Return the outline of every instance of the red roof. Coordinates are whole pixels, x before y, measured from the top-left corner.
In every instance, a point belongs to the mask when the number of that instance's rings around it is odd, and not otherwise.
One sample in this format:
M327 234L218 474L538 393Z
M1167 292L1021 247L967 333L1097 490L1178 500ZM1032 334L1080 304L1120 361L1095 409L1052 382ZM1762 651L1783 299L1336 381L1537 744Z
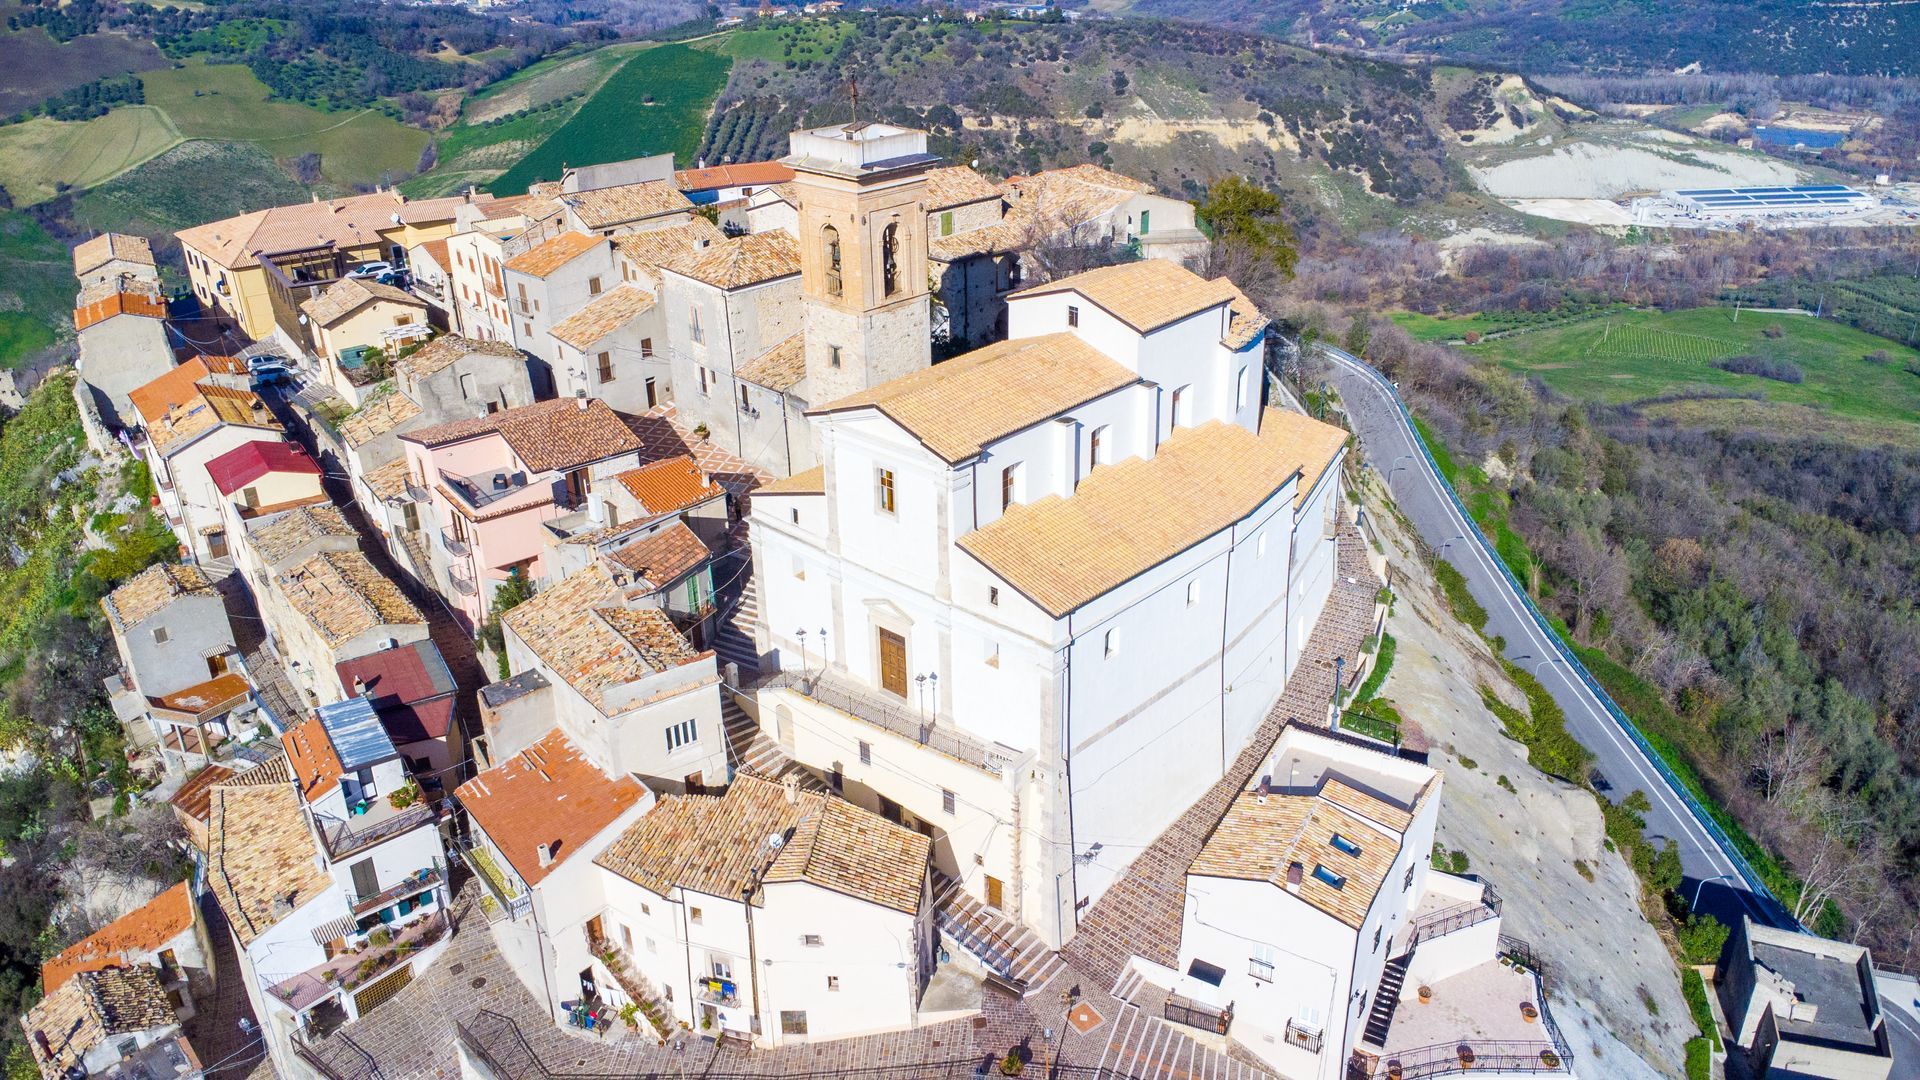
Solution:
M148 318L161 319L167 316L168 305L164 299L149 294L127 291L113 293L101 299L74 309L74 321L76 330L84 330L98 323L122 314L129 314Z
M68 948L44 964L42 970L44 990L50 994L77 973L137 963L194 927L195 909L189 882L183 881L163 892L157 897Z
M749 185L761 186L787 182L794 179L795 173L792 168L777 161L767 161L723 165L705 168L679 170L676 174L676 186L683 191L699 191Z
M446 737L452 725L456 685L441 655L431 641L421 641L397 648L383 650L337 663L335 671L342 685L357 696L355 679L364 683L364 696L368 697L391 740L398 746Z
M647 789L630 776L610 777L579 751L560 728L555 728L535 744L461 785L455 794L474 822L478 823L523 881L533 886L647 795ZM538 849L547 844L552 860L541 867Z
M302 448L290 442L259 439L247 442L210 460L205 468L223 495L230 495L262 476L273 472L320 475L321 469Z

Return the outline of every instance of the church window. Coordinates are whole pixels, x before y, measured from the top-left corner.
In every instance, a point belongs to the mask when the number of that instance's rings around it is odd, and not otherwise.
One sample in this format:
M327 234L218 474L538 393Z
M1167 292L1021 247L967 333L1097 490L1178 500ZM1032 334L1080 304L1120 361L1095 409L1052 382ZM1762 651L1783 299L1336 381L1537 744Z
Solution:
M837 229L828 224L821 230L825 255L826 287L827 294L836 297L842 295L842 259L840 242Z

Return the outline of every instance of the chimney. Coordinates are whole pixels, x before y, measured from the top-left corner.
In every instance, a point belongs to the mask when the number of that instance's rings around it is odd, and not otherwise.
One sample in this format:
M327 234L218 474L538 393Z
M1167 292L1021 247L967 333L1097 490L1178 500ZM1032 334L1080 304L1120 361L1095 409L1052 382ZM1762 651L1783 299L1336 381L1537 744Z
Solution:
M552 848L550 843L540 843L537 849L538 864L540 868L548 868L553 864Z
M578 409L583 412L587 410L589 402L583 391L575 397L576 404Z
M365 697L367 689L364 679L360 676L356 675L353 681L353 696L358 697Z
M1304 876L1304 868L1302 863L1295 861L1288 864L1285 889L1290 893L1298 896Z
M784 777L782 783L786 800L789 805L797 805L799 794L799 785L796 777L792 775Z

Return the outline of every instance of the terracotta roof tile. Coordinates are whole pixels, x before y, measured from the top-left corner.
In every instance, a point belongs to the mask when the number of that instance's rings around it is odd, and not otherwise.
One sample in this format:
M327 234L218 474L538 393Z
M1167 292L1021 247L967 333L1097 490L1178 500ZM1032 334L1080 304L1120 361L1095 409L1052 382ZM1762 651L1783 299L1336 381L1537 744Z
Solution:
M650 463L617 475L616 479L652 516L679 512L724 494L724 489L703 473L690 456L678 456Z
M527 885L535 885L645 797L648 789L630 777L609 777L589 759L557 727L528 748L461 785L455 795ZM551 865L541 867L538 851L541 844L549 845Z
M958 232L945 236L937 236L929 238L929 254L934 260L946 262L979 255L1001 253L1019 250L1028 245L1034 238L1029 236L1022 223L1016 220Z
M960 538L958 545L1053 616L1060 617L1241 520L1267 500L1295 474L1300 474L1296 507L1341 452L1347 437L1346 431L1291 413L1269 408L1263 416L1259 435L1220 420L1174 432L1151 458L1134 458L1092 470L1068 499L1056 495L1011 507L997 520Z
M137 966L83 972L70 979L27 1012L20 1021L28 1035L28 1046L45 1080L64 1080L76 1066L85 1075L84 1057L107 1038L179 1023L152 966ZM43 1039L49 1052L42 1051Z
M804 333L795 333L741 366L736 373L737 378L784 394L799 384L806 376Z
M332 877L319 869L315 861L317 846L297 793L290 784L269 783L250 785L228 784L214 788L210 806L207 879L243 948L303 904L338 888Z
M288 729L280 738L289 765L298 783L298 788L308 803L316 802L334 791L345 770L320 716L311 716Z
M413 352L395 359L395 369L415 379L425 379L469 355L482 354L525 361L524 354L510 343L506 342L467 338L454 334L443 334L434 338Z
M341 437L349 448L356 448L394 430L401 424L423 414L419 404L396 390L381 395L365 404L337 424Z
M384 500L398 498L403 494L410 475L407 461L404 457L395 460L365 475L364 480L376 498Z
M107 232L79 244L72 250L75 276L82 276L112 261L127 261L149 266L156 265L149 240L144 236Z
M129 399L143 418L143 425L154 446L163 450L225 423L239 423L276 431L283 429L258 397L250 391L212 383L215 374L244 374L243 362L227 357L199 356L176 367L129 393Z
M190 565L161 563L147 568L126 581L101 601L103 608L115 625L123 631L137 625L183 596L217 597L218 593L213 584L198 568Z
M297 553L306 545L316 540L328 538L357 538L357 533L347 522L339 509L331 505L310 505L299 507L282 514L249 522L246 527L249 540L256 552L269 563L279 562Z
M701 217L696 217L684 224L620 235L613 239L615 250L624 258L637 265L656 268L681 266L698 258L705 249L726 239L725 234L714 224Z
M669 527L610 552L608 558L632 571L656 590L666 588L706 563L710 556L708 548L684 522L676 522Z
M303 302L299 309L318 325L329 326L369 303L384 302L423 309L427 306L423 300L398 288L367 279L349 277L340 279L315 296Z
M737 186L763 186L790 181L796 176L792 168L778 161L763 161L721 165L712 167L680 170L675 173L675 183L681 191L698 191Z
M667 267L679 274L721 289L736 289L798 274L800 269L797 241L783 229L731 238L712 245L697 257L680 265Z
M615 186L561 196L562 200L571 207L584 226L591 229L603 229L676 212L690 212L693 204L673 183L662 180Z
M454 422L422 428L400 437L432 448L493 433L499 433L529 469L538 472L569 468L642 449L640 439L603 400L586 398L584 408L574 399L556 399Z
M790 495L816 495L825 493L824 466L817 466L785 478L777 479L759 487L753 492L757 496Z
M976 456L986 444L1139 381L1135 374L1072 334L1064 332L992 344L964 355L810 410L809 416L872 406L897 423L950 464Z
M1245 298L1231 282L1223 278L1210 281L1169 260L1147 259L1095 269L1016 292L1014 298L1075 291L1143 335L1185 318Z
M584 351L637 317L652 309L656 303L653 295L631 284L623 282L604 292L577 311L553 326L549 333L557 340Z
M967 165L936 167L926 173L927 203L928 209L937 211L975 202L1002 198L1001 190Z
M504 621L555 676L566 682L604 713L607 690L637 682L651 675L690 663L704 655L695 651L664 613L655 609L627 610L622 607L627 589L616 584L609 570L597 563L540 592L507 613Z
M155 953L181 934L191 930L195 922L195 911L190 882L182 881L51 958L42 965L43 989L50 994L77 973L118 966L130 966L143 960L146 954Z
M1003 187L1012 202L1025 213L1039 216L1058 228L1071 228L1092 220L1116 208L1136 195L1151 192L1152 186L1089 163L1039 173L1007 182Z
M504 265L504 269L543 278L580 256L604 243L604 238L583 232L565 232L508 260Z
M251 687L244 677L236 673L229 672L162 696L146 698L153 711L174 713L193 718L211 717L229 711L246 701L251 694Z
M204 824L208 819L213 788L229 781L236 775L232 769L216 764L206 766L187 780L169 799L169 803L183 814Z
M124 314L163 320L167 316L168 308L166 300L155 292L147 292L134 289L114 289L101 298L88 301L74 310L74 324L77 331L82 331L116 316Z
M293 610L307 620L325 644L334 648L363 633L385 625L426 625L425 617L393 582L378 571L359 551L320 552L277 577L282 595Z
M478 196L470 201L465 195L412 201L391 190L337 199L299 203L244 214L175 232L180 242L230 270L258 265L258 254L308 248L331 243L335 248L348 249L384 243L380 230L393 230L396 214L402 224L416 225L451 223L461 206L486 204L491 196Z

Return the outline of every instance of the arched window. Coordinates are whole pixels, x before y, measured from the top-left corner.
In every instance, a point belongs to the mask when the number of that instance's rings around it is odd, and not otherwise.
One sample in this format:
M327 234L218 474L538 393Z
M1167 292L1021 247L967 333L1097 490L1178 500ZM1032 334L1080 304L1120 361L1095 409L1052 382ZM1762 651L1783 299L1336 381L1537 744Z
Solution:
M842 265L841 246L837 230L830 224L822 229L822 236L826 262L826 289L829 296L842 296Z
M898 222L887 224L882 235L882 266L884 294L890 296L895 295L900 287L897 261L898 247Z

